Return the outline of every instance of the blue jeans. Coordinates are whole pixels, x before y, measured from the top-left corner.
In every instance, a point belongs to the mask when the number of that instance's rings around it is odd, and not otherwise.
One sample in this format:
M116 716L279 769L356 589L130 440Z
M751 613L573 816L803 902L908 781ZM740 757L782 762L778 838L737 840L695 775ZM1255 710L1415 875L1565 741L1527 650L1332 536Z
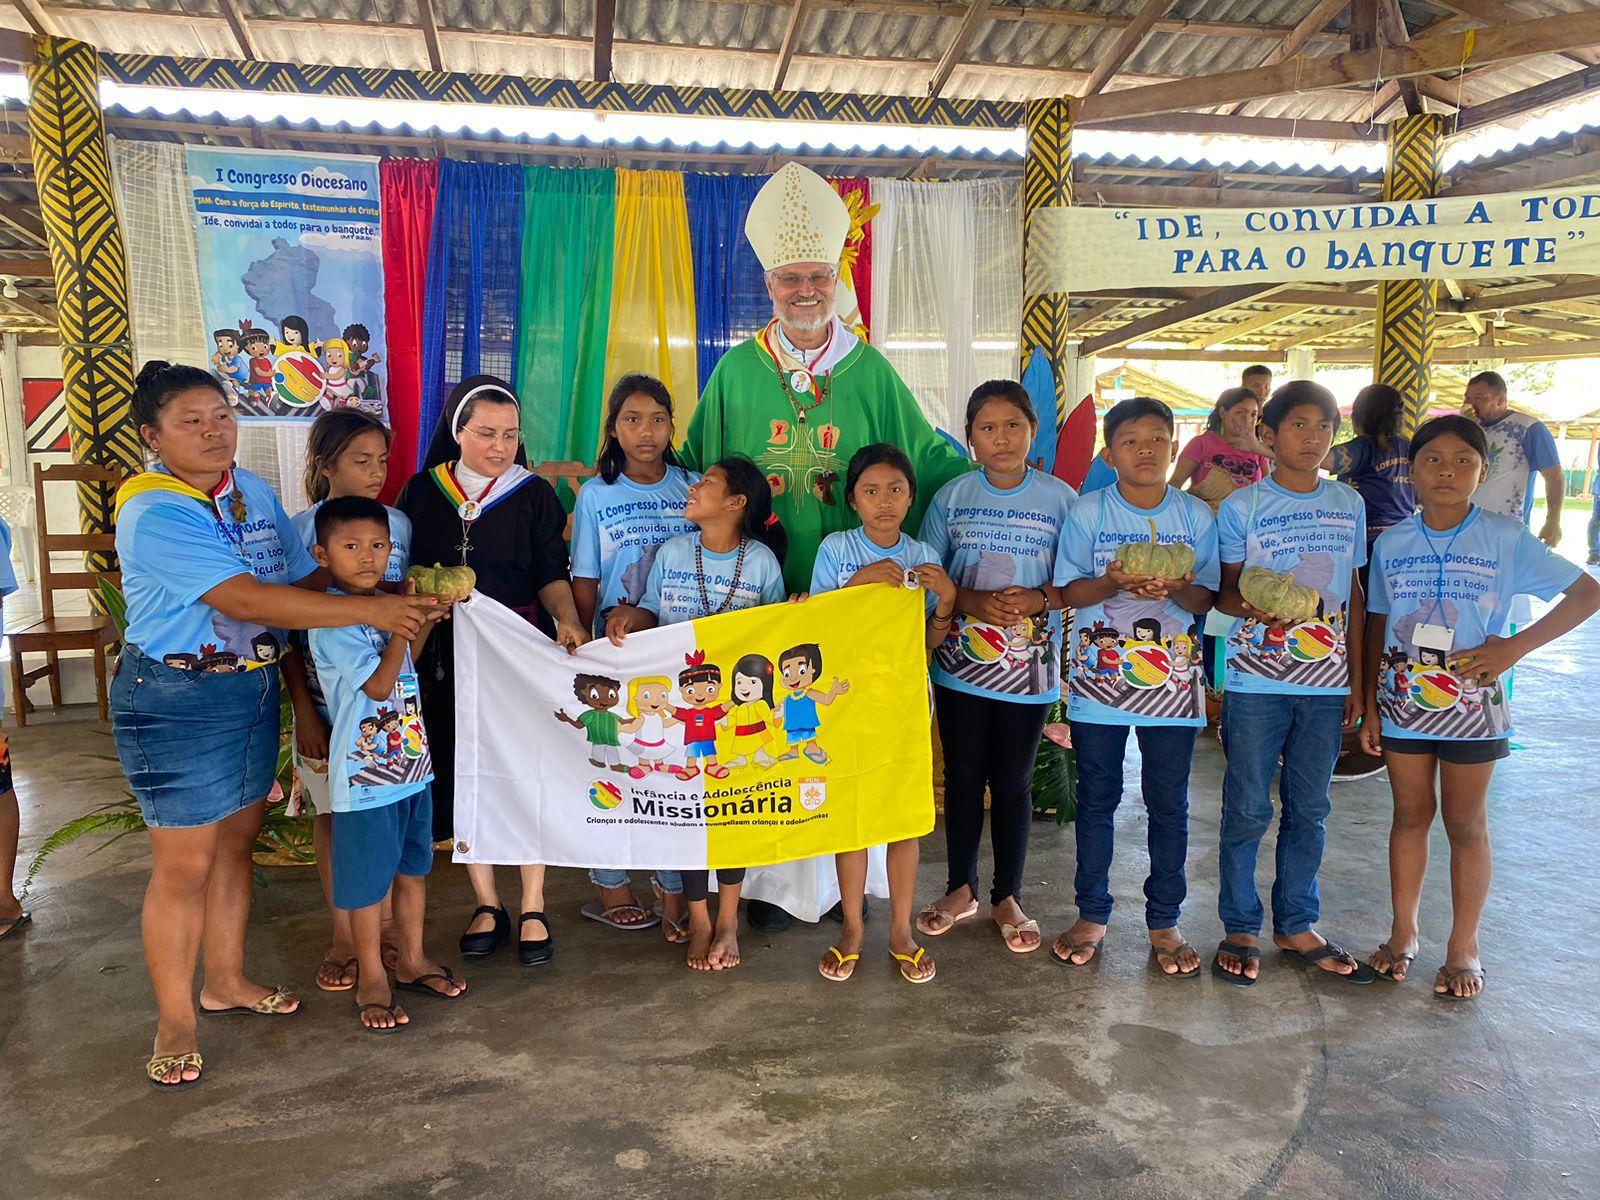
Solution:
M1589 557L1600 557L1600 483L1596 483L1595 488L1595 495L1593 508L1587 526L1587 541Z
M1271 894L1274 935L1293 936L1311 929L1320 916L1317 877L1324 851L1324 821L1330 809L1329 787L1342 736L1343 695L1268 694L1231 691L1225 694L1222 723L1226 768L1223 785L1220 837L1219 913L1226 933L1259 936L1264 918L1256 883L1257 852L1273 816L1271 782L1281 754L1283 762L1279 789L1281 808L1276 846L1276 875Z
M1148 815L1148 851L1151 867L1145 885L1147 927L1153 930L1175 927L1186 892L1185 862L1187 850L1188 778L1198 729L1179 726L1134 726L1141 754L1141 788ZM1114 843L1114 815L1123 794L1123 762L1130 726L1073 721L1070 725L1078 769L1076 830L1076 900L1081 918L1096 924L1107 924L1114 904L1107 884Z
M626 870L594 868L588 871L590 880L597 886L608 889L626 886L630 882ZM653 880L663 893L676 894L683 892L682 872L659 870L652 875Z

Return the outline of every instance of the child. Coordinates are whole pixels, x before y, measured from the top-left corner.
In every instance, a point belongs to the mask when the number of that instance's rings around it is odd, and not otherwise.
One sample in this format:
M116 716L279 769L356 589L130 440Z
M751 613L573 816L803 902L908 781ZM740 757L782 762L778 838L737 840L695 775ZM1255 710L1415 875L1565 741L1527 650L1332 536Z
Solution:
M380 905L393 887L396 988L452 999L467 990L465 981L427 959L422 942L426 875L432 864L431 759L428 755L373 763L365 723L376 717L380 730L416 687L413 655L419 653L440 613L427 621L415 639L389 636L367 625L314 630L308 635L314 662L331 712L336 766L330 773L333 840L332 900L349 921L357 962L356 1000L362 1028L375 1033L392 1033L410 1022L392 993L380 946ZM391 559L389 512L373 498L349 495L328 500L317 509L315 559L330 572L336 591L350 595L375 594ZM355 749L363 739L370 749Z
M257 328L242 328L241 333L242 344L248 360L249 391L253 399L263 402L269 398L272 389L275 370L273 359L270 354L272 339L266 330Z
M938 556L958 587L955 609L962 617L934 652L932 675L944 763L948 883L946 896L920 914L916 925L925 934L938 937L977 912L978 854L987 788L995 862L990 915L1011 953L1030 953L1040 946L1038 924L1024 915L1019 902L1032 811L1031 788L1034 761L1050 703L1059 697L1060 600L1050 585L1064 568L1059 539L1076 494L1068 485L1029 467L1026 458L1038 422L1026 391L1013 380L982 383L968 398L966 435L981 469L950 481L934 496L924 520L920 539ZM1007 653L1005 630L1025 622L1046 626L1046 636Z
M20 829L19 803L14 789L8 738L0 728L0 887L0 940L5 939L31 922L31 914L23 909L13 890L13 881ZM19 589L11 560L12 535L9 525L0 516L0 623L3 623L3 599ZM0 675L0 715L5 705L4 678Z
M1410 474L1422 508L1382 534L1374 549L1371 612L1380 617L1367 628L1367 682L1362 738L1366 751L1385 756L1396 810L1390 837L1390 870L1394 911L1391 935L1369 959L1373 971L1396 982L1403 980L1419 948L1418 907L1428 860L1428 839L1436 808L1441 809L1449 841L1453 923L1443 964L1434 981L1434 993L1449 1000L1471 1000L1484 989L1477 932L1490 881L1491 853L1486 823L1486 795L1496 760L1508 756L1511 722L1503 677L1517 661L1579 625L1600 609L1600 583L1548 548L1520 521L1476 507L1469 498L1487 473L1489 443L1480 425L1454 414L1426 421L1409 440ZM1524 593L1561 601L1537 621L1505 639L1494 634L1504 627L1513 598ZM1389 687L1377 686L1386 645L1395 676ZM1419 664L1401 693L1407 661Z
M786 538L772 511L771 489L759 468L748 458L735 456L720 460L688 488L683 516L699 530L672 538L661 547L649 571L644 592L637 605L621 604L612 607L606 621L606 635L617 645L631 632L784 601L785 595L781 564ZM714 928L708 906L709 873L702 869L681 872L689 913L688 966L700 970L721 970L737 966L740 960L737 940L738 900L745 870L718 869L719 905ZM735 702L752 704L738 695L740 687L734 680ZM723 719L730 728L736 726L733 710Z
M308 803L313 813L313 843L319 872L332 919L332 941L316 973L316 984L323 991L348 991L356 985L356 958L347 914L332 903L333 820L329 784L329 711L303 637L296 637L295 651L282 659L282 674L295 717L296 759L296 812ZM322 413L309 430L304 487L314 503L292 519L308 551L316 544L315 520L324 501L351 495L375 500L386 480L391 431L375 419L353 408ZM408 566L412 524L402 512L387 507L390 553L383 581L398 586ZM373 754L386 752L385 740L374 725ZM385 904L384 925L386 936L391 917ZM394 948L386 946L386 956L392 966Z
M1259 647L1228 637L1222 732L1226 761L1221 814L1219 910L1226 934L1211 965L1214 976L1239 987L1252 987L1260 969L1257 942L1264 913L1255 884L1257 850L1272 818L1271 782L1282 758L1282 811L1277 840L1277 879L1272 891L1274 942L1284 954L1360 985L1372 982L1373 972L1313 929L1320 914L1317 877L1323 854L1329 787L1343 729L1353 728L1359 703L1364 599L1357 572L1366 559L1364 508L1355 490L1317 474L1340 423L1339 409L1329 390L1309 381L1293 381L1277 389L1263 410L1263 436L1276 457L1272 476L1223 500L1217 521L1222 584L1216 606L1243 627L1254 617L1262 630ZM1241 573L1249 566L1294 573L1294 583L1316 588L1319 614L1306 621L1289 621L1250 606L1238 590ZM1344 621L1347 655L1333 654L1332 615ZM1291 634L1300 653L1286 653Z
M643 374L623 375L609 394L604 425L604 442L597 461L597 474L580 488L572 516L572 588L580 619L598 635L604 632L607 616L615 605L637 605L658 550L669 539L695 530L683 513L689 487L698 477L678 466L672 448L674 428L671 394L659 380ZM658 921L636 901L625 870L591 869L589 875L599 899L584 906L582 915L619 929L647 929ZM653 883L660 896L662 929L669 943L687 940L686 913L678 872L657 872Z
M239 331L229 328L214 330L213 336L216 347L211 359L215 372L228 391L230 399L240 399L246 395L249 378L248 360L240 352Z
M1130 728L1138 738L1142 764L1141 790L1148 815L1149 874L1145 883L1147 931L1157 966L1169 978L1195 978L1202 960L1177 927L1186 889L1188 780L1197 730L1205 725L1205 688L1190 659L1194 618L1210 609L1219 581L1215 521L1205 502L1165 482L1173 458L1175 425L1170 408L1158 400L1140 397L1116 403L1104 416L1104 457L1116 470L1116 483L1077 502L1061 536L1067 581L1063 594L1079 636L1109 623L1135 632L1122 649L1135 667L1108 680L1078 665L1069 679L1068 717L1078 768L1076 835L1078 920L1051 947L1055 960L1075 966L1090 962L1101 947L1113 905L1108 880L1114 845L1113 820L1123 792L1123 759ZM1153 538L1164 544L1181 544L1194 550L1194 566L1176 577L1125 571L1122 559L1126 545Z
M878 442L854 453L847 468L845 496L862 523L861 528L829 534L819 547L810 587L812 595L873 582L903 587L911 579L924 590L928 648L938 644L951 629L957 590L929 547L902 532L902 525L916 499L916 482L911 462L896 446ZM937 965L913 939L911 921L919 854L918 840L910 837L893 843L887 849L887 886L890 902L889 950L904 979L915 985L933 980ZM851 978L864 938L863 904L868 886L869 857L879 854L877 848L834 855L844 926L837 945L829 947L818 966L822 976L834 982ZM820 675L820 668L808 672L812 679ZM788 727L789 741L794 744L794 730Z

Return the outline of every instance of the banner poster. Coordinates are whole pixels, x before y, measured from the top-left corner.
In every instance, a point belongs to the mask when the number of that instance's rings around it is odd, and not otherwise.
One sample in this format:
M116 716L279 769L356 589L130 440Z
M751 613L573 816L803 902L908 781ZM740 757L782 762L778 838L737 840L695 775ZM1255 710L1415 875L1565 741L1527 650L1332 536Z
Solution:
M389 423L381 367L384 343L378 159L373 157L188 147L187 156L199 257L202 309L209 340L204 353L242 419L312 419L329 408L358 407Z
M459 862L530 863L581 867L694 869L762 865L857 849L924 835L933 828L930 722L921 591L876 584L632 634L620 648L602 639L569 656L516 613L477 592L453 611L457 716L454 859Z
M1600 188L1594 186L1408 201L1232 208L1159 209L1056 205L1035 211L1029 223L1026 290L1030 294L1152 287L1212 288L1234 284L1387 279L1479 279L1600 274Z

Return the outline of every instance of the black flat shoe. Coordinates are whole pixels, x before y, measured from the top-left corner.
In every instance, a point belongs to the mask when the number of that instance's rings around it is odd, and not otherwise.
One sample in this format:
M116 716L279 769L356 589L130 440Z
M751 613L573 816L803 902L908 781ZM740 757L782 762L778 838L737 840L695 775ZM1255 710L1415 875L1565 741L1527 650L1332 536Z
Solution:
M510 919L506 908L484 905L477 908L473 915L473 920L484 913L493 914L493 928L487 931L463 934L459 943L460 954L467 957L486 957L499 948L510 936Z
M520 938L520 925L534 919L544 922L548 931L549 926L543 911L529 911L521 914L519 920L518 958L522 966L542 965L551 961L554 953L553 938L547 934L544 938L535 939Z
M843 923L842 900L830 908L825 915L826 919L841 924ZM864 923L870 920L870 897L864 896L862 904L862 919Z
M788 929L792 923L792 916L779 906L764 901L751 899L747 904L746 916L751 927L757 931L767 933L781 932Z

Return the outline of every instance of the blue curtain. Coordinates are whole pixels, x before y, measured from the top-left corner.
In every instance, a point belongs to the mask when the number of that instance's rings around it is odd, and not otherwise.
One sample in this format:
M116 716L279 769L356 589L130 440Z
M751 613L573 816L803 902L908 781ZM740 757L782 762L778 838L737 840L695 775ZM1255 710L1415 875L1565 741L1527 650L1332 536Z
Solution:
M703 387L719 359L731 346L756 334L772 316L771 304L765 290L762 269L744 234L744 221L751 202L768 177L685 174L684 180L694 271L699 378Z
M440 163L438 193L428 259L423 323L422 384L418 457L419 468L448 392L463 378L484 372L512 382L516 374L522 218L522 170L521 166L442 159Z

